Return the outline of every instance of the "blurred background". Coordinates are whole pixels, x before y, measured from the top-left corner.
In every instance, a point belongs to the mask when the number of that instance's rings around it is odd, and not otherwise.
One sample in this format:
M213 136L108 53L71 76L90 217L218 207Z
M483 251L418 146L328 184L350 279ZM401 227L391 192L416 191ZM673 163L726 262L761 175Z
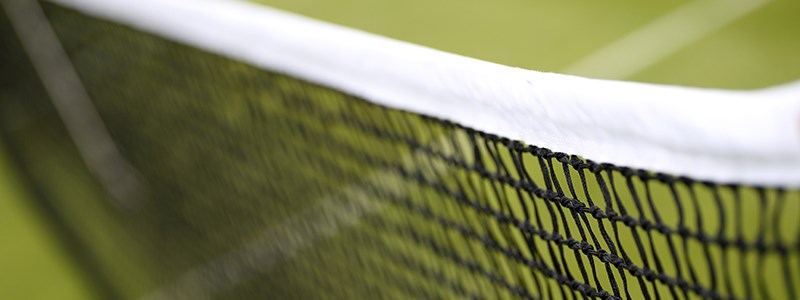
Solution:
M592 77L729 89L755 89L791 82L800 77L800 1L709 0L689 1L626 1L616 0L594 1L512 0L413 0L391 1L351 0L253 0L259 3L342 25L450 52L511 66L542 71L565 73ZM101 297L92 278L81 265L74 249L49 210L56 209L37 201L34 193L19 175L20 169L0 139L0 299L89 299ZM0 38L13 38L14 33L4 14L0 12ZM0 55L10 54L9 40L0 40ZM0 89L0 102L15 96ZM3 78L18 76L0 66Z

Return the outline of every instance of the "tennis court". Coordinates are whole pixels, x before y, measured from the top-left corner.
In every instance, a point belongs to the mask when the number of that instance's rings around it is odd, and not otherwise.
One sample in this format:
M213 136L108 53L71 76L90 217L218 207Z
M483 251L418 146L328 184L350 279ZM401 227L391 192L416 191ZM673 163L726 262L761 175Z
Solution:
M3 44L2 111L3 141L13 165L4 169L14 199L48 206L30 221L69 236L8 230L7 236L37 235L70 255L40 254L58 261L47 274L76 278L74 297L121 298L247 298L262 294L280 298L546 298L589 297L638 299L657 294L665 298L788 298L796 296L800 270L797 214L800 208L796 184L720 185L606 165L521 143L450 120L387 107L308 81L75 11L63 5L42 1L43 10L121 154L134 167L143 189L132 201L120 200L97 173L48 97L4 13L0 34ZM785 1L687 1L655 4L614 1L599 3L562 3L539 1L406 1L388 4L369 1L275 1L257 3L423 46L514 67L603 78L730 89L761 88L796 80L799 76L796 4Z

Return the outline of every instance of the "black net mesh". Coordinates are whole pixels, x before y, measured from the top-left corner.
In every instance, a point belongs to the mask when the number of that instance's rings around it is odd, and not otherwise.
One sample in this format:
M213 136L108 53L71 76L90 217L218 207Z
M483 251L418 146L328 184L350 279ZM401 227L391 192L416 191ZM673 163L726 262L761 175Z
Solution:
M514 141L441 120L371 104L357 97L193 49L47 4L46 13L118 148L134 167L145 189L131 206L118 206L86 167L5 19L0 27L2 71L0 79L0 130L24 177L88 273L93 275L102 298L344 298L520 298L547 299L798 298L800 274L800 194L799 190L706 182L594 162Z

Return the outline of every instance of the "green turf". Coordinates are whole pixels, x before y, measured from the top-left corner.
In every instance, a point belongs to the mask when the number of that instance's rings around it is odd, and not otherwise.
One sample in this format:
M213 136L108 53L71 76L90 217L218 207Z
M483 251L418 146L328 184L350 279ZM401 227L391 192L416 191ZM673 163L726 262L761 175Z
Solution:
M583 1L509 0L488 2L481 0L460 1L454 0L427 1L419 0L380 2L365 0L345 0L331 1L251 0L251 2L263 3L323 20L450 52L512 66L545 71L558 71L623 34L688 1L672 1L645 3L616 0L599 2Z
M0 144L0 194L0 254L0 265L4 271L0 273L0 298L5 299L89 299L94 297L86 277L69 257L60 241L48 227L51 223L43 219L41 212L30 199L30 195L23 187L5 152L2 144Z
M336 23L446 51L512 66L544 71L560 72L572 64L647 24L656 18L670 13L693 1L673 1L643 2L616 0L597 2L585 1L513 0L484 1L480 0L465 1L449 0L432 1L420 0L381 2L366 0L316 0L302 1L280 0L250 0ZM800 22L795 13L800 7L797 1L768 1L763 5L682 49L627 78L611 78L661 83L739 89L764 87L800 79L800 43L797 38ZM702 23L706 20L703 15L719 14L717 11L703 11L691 22ZM675 29L674 34L679 35L692 31L691 25ZM737 0L730 3L745 2L749 0ZM615 62L609 62L608 67L613 68ZM651 36L655 41L660 36Z
M231 251L338 190L352 177L379 169L357 161L340 161L331 146L356 144L377 139L335 118L324 124L317 117L351 113L364 122L390 128L373 108L346 105L346 96L194 50L48 5L47 9L66 48L121 148L147 179L154 199L133 212L121 212L112 206L83 165L39 86L23 84L35 78L27 66L8 63L15 69L0 80L11 93L4 105L3 126L27 170L34 174L35 189L45 194L56 210L67 216L66 222L97 266L88 271L91 281L106 280L89 289L108 288L125 297L141 296L170 284L183 273ZM261 1L278 7L448 51L515 66L555 72L683 2L633 4L621 1L581 3L524 0L495 2L477 1L398 1L378 4L373 1ZM433 280L420 274L442 273L444 280L464 287L468 293L497 293L497 297L509 297L508 291L495 291L484 277L469 272L419 242L409 242L407 224L414 224L421 234L447 242L485 268L495 267L503 277L528 288L538 283L556 289L554 282L534 277L495 252L469 252L484 247L477 240L413 214L405 206L391 203L380 219L367 219L352 231L314 244L325 251L302 251L271 270L221 294L230 298L266 294L295 298L328 297L364 297L371 290L385 290L388 297L455 297L452 290L437 289ZM799 76L796 55L800 46L791 37L798 20L790 16L795 4L777 1L636 75L633 79L661 82L739 88L755 87L778 83ZM430 207L444 217L473 225L486 217L450 202L419 202L415 205ZM704 231L714 232L718 217L708 193L703 192L700 211L687 207L687 220L700 213L706 221ZM523 238L502 224L489 223L488 227L475 227L480 233L500 236L505 246L521 245ZM404 143L376 141L372 154L390 160L410 155ZM498 210L507 203L518 218L523 210L513 193L504 199L488 196L487 204ZM69 274L79 274L61 252L49 255L50 265ZM746 240L756 239L760 217L755 213L746 216ZM672 202L662 201L658 204L672 227L677 221ZM303 163L325 164L342 174L324 175L313 168L299 168ZM424 188L410 190L415 199L441 199L435 192ZM452 178L475 181L490 190L491 184L454 170ZM28 295L41 281L28 281L13 293ZM764 273L780 272L781 261L771 256ZM432 269L411 271L398 267L412 260ZM421 142L454 135L446 130L437 129ZM88 294L77 275L67 275L79 279L73 286L79 299ZM748 193L746 211L759 212L753 193ZM634 250L631 233L621 232L621 243ZM696 270L702 283L706 284L708 271L700 262ZM379 179L414 184L412 179L379 175ZM703 251L694 240L687 243L692 257ZM308 113L304 98L316 99L317 111ZM414 156L416 167L441 164ZM659 185L654 193L668 201L670 191ZM46 231L29 235L54 243ZM363 257L352 255L353 245L364 246ZM725 237L736 238L734 227L729 222ZM267 196L292 200L276 203L263 201ZM403 120L408 116L391 111L389 119ZM18 254L20 264L39 259ZM361 283L359 272L375 274ZM792 218L783 218L784 228L794 225ZM776 280L768 283L780 290L784 282ZM674 276L675 267L668 264L665 272ZM320 295L325 288L342 294ZM415 118L411 128L425 128ZM33 254L34 245L18 250ZM601 272L603 286L612 280ZM699 231L693 222L686 223L690 230ZM741 267L737 260L728 264L734 269ZM404 283L390 288L385 281ZM533 171L538 162L525 161ZM379 234L380 225L392 234ZM11 181L11 191L22 189ZM574 261L567 267L577 274ZM664 249L666 241L658 240L658 247ZM292 140L300 133L309 138ZM752 255L745 263L756 264ZM576 233L574 222L567 225Z

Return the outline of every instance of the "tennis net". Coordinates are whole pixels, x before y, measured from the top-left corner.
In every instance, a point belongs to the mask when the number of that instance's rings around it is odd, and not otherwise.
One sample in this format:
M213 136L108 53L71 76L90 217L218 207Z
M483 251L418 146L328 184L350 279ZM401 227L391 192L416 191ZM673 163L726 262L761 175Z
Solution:
M147 1L127 4L123 1L61 0L49 2L6 1L1 37L3 41L2 106L2 134L25 179L105 298L197 298L422 298L525 299L798 298L800 274L800 155L797 132L798 101L785 90L733 92L594 80L507 68L365 34L254 5L225 1ZM49 25L57 44L46 42Z

